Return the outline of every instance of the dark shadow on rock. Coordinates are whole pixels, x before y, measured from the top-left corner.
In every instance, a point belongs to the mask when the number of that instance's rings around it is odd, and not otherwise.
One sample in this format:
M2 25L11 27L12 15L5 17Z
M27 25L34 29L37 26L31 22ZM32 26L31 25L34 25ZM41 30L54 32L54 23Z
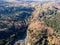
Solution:
M27 28L28 28L28 25L26 24L24 25L24 23L27 23L25 21L25 19L32 15L31 14L34 11L34 8L31 7L30 8L28 7L28 8L27 7L15 7L16 8L16 11L13 10L14 9L14 7L6 8L4 6L5 10L4 11L0 11L0 14L6 14L7 17L7 14L9 15L11 13L14 14L15 12L20 12L20 11L27 11L20 14L18 17L16 16L17 17L17 20L14 19L14 20L10 20L10 22L9 22L9 20L6 20L13 25L9 28L9 27L5 26L8 30L7 31L0 31L0 40L5 39L3 40L3 44L0 44L0 45L4 45L11 40L10 39L12 40L12 42L10 42L11 43L11 45L14 45L15 42L19 40L24 40L26 37L27 34L26 33L27 33ZM20 29L17 28L17 29L15 29L15 25L14 24L15 22L21 21L21 20L24 21L22 26L20 27ZM13 37L14 39L9 38L14 34L16 35ZM11 9L11 12L8 12ZM28 13L29 11L30 13ZM14 17L15 15L13 15ZM11 21L13 21L13 23ZM6 14L6 13L8 13ZM12 12L13 11L13 12ZM3 16L3 15L2 15ZM13 17L12 17L13 18ZM4 26L4 25L3 25ZM8 40L8 41L7 41ZM9 45L10 45L10 44Z
M19 40L24 40L25 39L27 34L27 30L28 26L24 27L25 26L21 27L21 30L23 30L23 33L22 31L16 32L16 34L13 41L12 40L11 45L15 45L13 44Z

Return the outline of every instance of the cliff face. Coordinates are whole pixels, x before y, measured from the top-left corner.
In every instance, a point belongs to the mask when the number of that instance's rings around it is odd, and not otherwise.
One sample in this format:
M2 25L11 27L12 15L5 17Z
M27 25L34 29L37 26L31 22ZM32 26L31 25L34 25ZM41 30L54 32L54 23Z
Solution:
M57 4L53 2L51 3L51 2L46 4L42 4L42 7L37 7L36 10L32 14L33 15L33 18L31 19L32 21L30 23L28 27L28 30L27 30L27 41L28 42L27 45L60 45L59 41L60 42L60 36L59 36L59 33L60 31L59 31L60 26L57 26L59 21L56 21L59 20L60 18L57 18L60 17L59 14L60 14L60 12L58 12L59 11L59 4ZM59 13L59 14L58 13ZM57 28L58 27L58 28Z
M32 2L26 5L28 6L26 8L25 4L23 4L17 7L11 6L13 7L5 7L5 6L2 8L0 7L1 8L0 13L0 45L60 45L60 24L59 26L60 22L60 19L59 21L60 17L60 5L57 3L51 2L45 3L41 3L43 4L36 2Z

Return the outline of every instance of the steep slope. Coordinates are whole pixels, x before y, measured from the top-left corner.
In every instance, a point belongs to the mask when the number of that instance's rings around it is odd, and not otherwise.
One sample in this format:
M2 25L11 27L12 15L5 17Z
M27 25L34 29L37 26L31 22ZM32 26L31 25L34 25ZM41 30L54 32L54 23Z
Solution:
M27 5L26 7L26 3L24 4L23 2L22 5L17 6L19 7L15 6L17 7L14 6L10 7L12 6L5 7L7 6L3 6L3 7L4 8L0 7L0 45L60 45L60 24L59 26L60 22L60 19L59 21L60 17L60 5L57 3L53 2L41 3L36 2L32 2L28 4L27 2L28 7Z
M28 41L27 45L60 45L59 41L60 43L60 35L59 37L60 33L59 34L60 30L59 32L60 27L59 22L60 24L59 20L60 18L58 17L60 17L59 13L60 15L59 10L59 5L58 4L53 2L48 2L50 3L42 4L42 7L36 8L35 6L36 10L32 13L33 18L30 20L32 20L29 25L28 27L27 34L27 43ZM56 31L57 31L57 32L56 33Z

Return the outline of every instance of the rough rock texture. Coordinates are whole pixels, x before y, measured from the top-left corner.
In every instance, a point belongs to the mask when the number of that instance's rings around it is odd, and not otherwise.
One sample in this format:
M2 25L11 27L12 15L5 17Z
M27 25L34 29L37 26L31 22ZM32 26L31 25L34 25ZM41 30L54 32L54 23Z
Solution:
M27 35L28 41L28 45L30 44L31 45L50 45L50 44L54 45L58 45L59 44L59 40L57 39L60 37L56 37L54 32L54 28L53 30L52 28L47 26L42 22L38 20L36 20L32 22L31 23L28 28Z

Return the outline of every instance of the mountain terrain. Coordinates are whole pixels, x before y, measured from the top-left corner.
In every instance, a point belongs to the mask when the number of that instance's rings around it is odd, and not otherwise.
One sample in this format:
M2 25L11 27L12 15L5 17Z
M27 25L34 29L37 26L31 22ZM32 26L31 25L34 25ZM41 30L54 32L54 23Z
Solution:
M55 2L51 1L53 2L49 1L44 2L34 1L29 2L31 1L28 1L19 3L13 2L15 3L10 2L6 2L2 3L0 1L0 45L60 45L60 2Z

